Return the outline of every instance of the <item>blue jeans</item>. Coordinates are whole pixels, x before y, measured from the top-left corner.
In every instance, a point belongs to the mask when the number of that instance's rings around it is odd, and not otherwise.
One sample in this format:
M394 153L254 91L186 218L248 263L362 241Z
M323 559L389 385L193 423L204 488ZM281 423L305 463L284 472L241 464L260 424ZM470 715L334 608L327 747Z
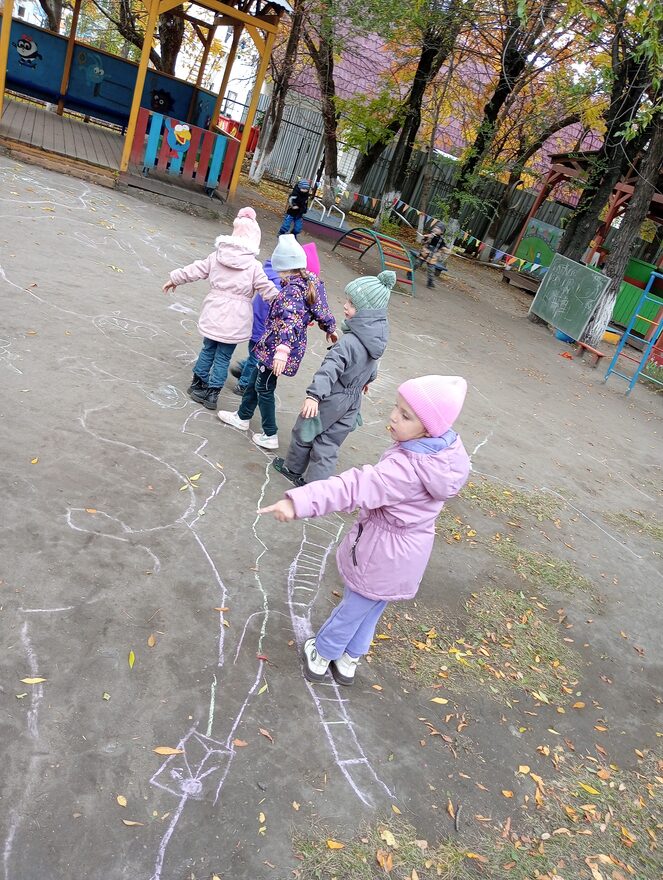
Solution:
M387 600L374 600L366 598L351 590L346 585L342 599L319 630L315 638L315 645L319 654L327 660L338 660L344 652L355 658L367 653L374 635L377 624L387 604Z
M231 358L237 344L223 343L204 337L203 346L193 370L194 374L213 388L221 388L225 383Z
M247 358L240 362L240 366L242 369L242 373L238 380L238 385L242 388L246 388L250 384L255 384L255 377L251 378L258 363L257 359L254 355L253 352L257 343L251 340L248 344L249 354Z
M283 219L281 226L278 233L279 235L288 234L290 231L291 224L294 224L293 234L296 236L301 232L303 225L303 215L292 216L286 212Z
M250 420L256 409L259 405L262 423L263 433L268 436L273 436L277 434L275 391L277 379L273 372L264 365L259 363L254 369L256 378L245 390L238 412L239 419Z

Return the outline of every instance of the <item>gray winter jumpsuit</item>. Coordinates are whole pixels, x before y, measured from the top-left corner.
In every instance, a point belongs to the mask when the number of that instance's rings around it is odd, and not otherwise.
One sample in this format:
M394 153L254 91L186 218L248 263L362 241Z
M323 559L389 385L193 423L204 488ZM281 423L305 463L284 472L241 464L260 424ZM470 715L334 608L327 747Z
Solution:
M285 464L290 471L303 475L307 482L325 479L334 474L340 447L347 436L356 426L364 387L377 377L377 361L386 349L389 331L386 309L363 309L346 322L347 330L337 344L331 348L307 389L306 395L319 401L319 416L323 430L312 440L303 440L302 428L306 421L300 414L295 424Z

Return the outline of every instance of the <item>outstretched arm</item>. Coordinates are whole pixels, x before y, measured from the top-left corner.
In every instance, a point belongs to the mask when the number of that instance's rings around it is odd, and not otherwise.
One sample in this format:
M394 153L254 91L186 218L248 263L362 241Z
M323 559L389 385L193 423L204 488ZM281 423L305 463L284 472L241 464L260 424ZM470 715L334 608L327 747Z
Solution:
M170 276L170 285L173 287L183 284L205 279L209 277L212 261L215 255L213 253L203 260L197 260L187 266L171 271Z

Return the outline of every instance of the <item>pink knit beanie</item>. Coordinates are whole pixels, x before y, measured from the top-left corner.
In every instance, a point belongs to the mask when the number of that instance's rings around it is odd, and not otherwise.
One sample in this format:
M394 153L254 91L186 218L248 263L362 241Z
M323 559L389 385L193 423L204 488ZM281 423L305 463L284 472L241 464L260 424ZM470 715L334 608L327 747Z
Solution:
M261 239L261 231L256 219L256 214L253 208L249 207L241 208L233 222L233 232L232 237L240 239L257 252L259 251Z
M418 417L431 437L440 437L452 426L462 409L467 390L467 383L464 378L457 376L428 375L406 381L398 388L398 392Z

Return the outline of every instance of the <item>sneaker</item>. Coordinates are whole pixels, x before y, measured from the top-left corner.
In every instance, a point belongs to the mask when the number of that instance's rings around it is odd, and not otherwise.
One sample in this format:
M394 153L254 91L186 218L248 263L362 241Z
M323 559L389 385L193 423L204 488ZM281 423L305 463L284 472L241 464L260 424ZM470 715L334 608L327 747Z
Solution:
M277 434L269 436L263 433L254 433L252 436L252 440L255 445L268 450L273 450L278 448L278 438Z
M243 370L242 367L237 364L232 364L229 369L230 374L235 378L238 379L240 378Z
M320 682L324 681L330 661L324 658L319 655L315 646L315 638L310 638L305 641L303 648L303 670L305 678L312 682Z
M272 463L272 465L276 471L282 474L283 476L297 487L305 485L305 480L303 479L303 475L292 471L288 468L286 466L283 458L275 458Z
M232 389L232 393L241 397L242 397L246 389L246 386L241 386L238 382Z
M220 420L224 423L243 431L247 431L250 426L250 420L244 420L240 419L237 412L223 411L218 411L217 415Z
M355 658L344 652L340 658L331 662L331 671L333 676L337 683L347 686L353 685L355 678L356 669L360 658Z

